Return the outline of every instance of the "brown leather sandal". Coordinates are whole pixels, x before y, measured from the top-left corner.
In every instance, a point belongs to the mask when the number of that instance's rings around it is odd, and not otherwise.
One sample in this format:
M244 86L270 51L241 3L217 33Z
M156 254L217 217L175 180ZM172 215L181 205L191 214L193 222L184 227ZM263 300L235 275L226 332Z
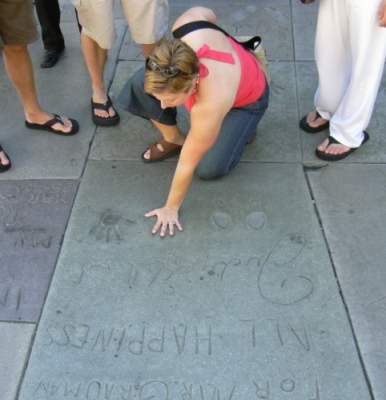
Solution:
M177 154L181 151L182 145L180 145L162 140L158 142L151 145L146 151L142 153L141 158L145 163L149 163L161 161L171 157ZM147 160L144 156L149 149L150 151L150 156ZM157 146L159 143L163 147L163 151L159 150Z

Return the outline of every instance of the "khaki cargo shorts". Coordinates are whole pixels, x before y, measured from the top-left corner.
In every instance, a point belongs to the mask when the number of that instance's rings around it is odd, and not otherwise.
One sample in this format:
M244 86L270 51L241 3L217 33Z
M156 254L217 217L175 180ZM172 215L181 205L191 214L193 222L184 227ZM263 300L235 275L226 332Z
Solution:
M0 0L0 47L7 45L26 45L35 41L38 37L33 9L32 0Z
M151 44L156 42L161 39L168 29L168 19L169 9L167 0L121 0L123 10L129 26L133 40L139 44ZM114 0L72 0L72 1L78 12L80 23L85 34L97 42L100 47L106 49L110 49L113 45L115 37L114 18Z

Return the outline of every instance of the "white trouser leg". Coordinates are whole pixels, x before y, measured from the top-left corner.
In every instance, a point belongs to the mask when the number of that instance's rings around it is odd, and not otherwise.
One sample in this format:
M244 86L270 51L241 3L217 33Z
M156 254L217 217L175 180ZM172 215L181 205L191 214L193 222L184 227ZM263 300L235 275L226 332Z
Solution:
M314 101L316 109L324 119L330 120L338 108L349 83L351 59L346 49L347 44L349 40L349 28L346 16L345 4L346 0L320 0L315 43L315 57L319 79L319 86L315 95Z
M351 57L350 81L338 108L330 121L330 134L341 143L350 147L359 147L363 140L363 132L368 126L373 110L382 77L386 55L386 29L378 25L377 13L382 0L332 0L336 3L347 3L347 15L349 27L349 40L346 45Z
M335 139L349 147L359 147L363 140L363 132L369 124L383 72L386 54L386 29L378 26L377 13L382 0L320 0L320 8L319 12L315 52L319 76L319 87L315 96L315 107L323 117L330 120L330 133Z

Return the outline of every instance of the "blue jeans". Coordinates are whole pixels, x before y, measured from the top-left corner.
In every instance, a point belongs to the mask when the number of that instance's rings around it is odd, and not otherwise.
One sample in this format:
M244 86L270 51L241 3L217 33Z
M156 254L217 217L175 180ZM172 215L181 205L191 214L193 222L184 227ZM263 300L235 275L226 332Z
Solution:
M197 169L197 175L203 179L213 179L218 178L227 174L237 165L247 144L256 133L257 125L267 109L269 100L269 89L267 84L266 91L258 101L241 108L232 108L225 117L216 143L203 158ZM117 105L134 114L147 119L152 119L166 125L176 125L176 108L170 108L162 109L159 101L154 97L144 92L144 83L145 69L141 68L133 74L122 90L117 100Z
M256 133L257 126L268 106L269 100L269 90L268 85L266 91L262 97L256 102L242 108L235 108L231 109L224 119L218 139L214 146L208 152L200 163L197 169L197 175L202 179L216 179L229 173L239 162L246 146Z

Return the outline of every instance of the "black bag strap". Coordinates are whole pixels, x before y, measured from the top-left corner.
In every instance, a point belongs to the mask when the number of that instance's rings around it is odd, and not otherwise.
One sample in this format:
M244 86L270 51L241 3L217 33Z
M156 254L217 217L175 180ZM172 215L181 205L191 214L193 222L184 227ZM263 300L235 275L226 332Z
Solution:
M242 42L238 41L231 35L223 29L215 24L208 21L200 20L198 21L194 21L183 25L178 28L172 32L174 38L180 39L187 34L197 30L206 28L218 30L224 34L228 37L230 37L238 43L248 50L254 51L261 43L261 36L255 36L246 41Z

